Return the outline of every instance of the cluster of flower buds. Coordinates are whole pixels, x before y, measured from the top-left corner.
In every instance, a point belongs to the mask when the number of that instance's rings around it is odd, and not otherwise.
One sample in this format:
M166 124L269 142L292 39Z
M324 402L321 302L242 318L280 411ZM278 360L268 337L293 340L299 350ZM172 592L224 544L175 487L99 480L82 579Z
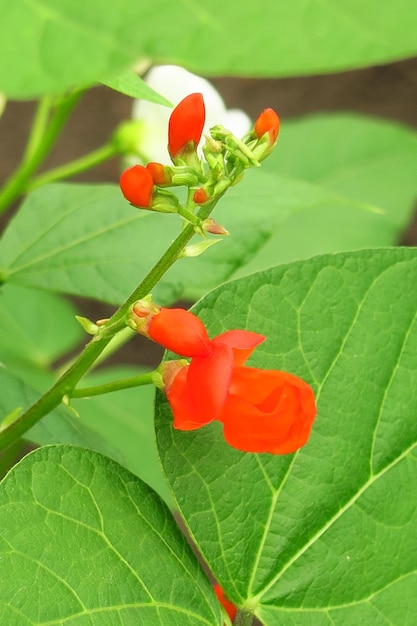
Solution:
M272 109L265 109L259 116L250 132L240 139L222 126L216 126L210 129L210 136L206 136L202 150L205 158L199 159L197 148L201 140L206 115L204 100L201 93L192 93L184 98L175 108L170 117L168 129L168 149L172 162L172 166L154 162L145 165L135 165L122 173L120 180L121 191L127 200L135 207L161 212L178 213L194 225L199 233L207 232L205 227L194 214L196 208L210 203L214 204L228 188L239 180L247 167L257 166L271 152L277 139L279 128L279 117ZM187 205L182 206L176 195L166 187L186 186L189 190Z
M246 366L245 362L257 346L266 339L260 334L244 330L230 330L210 339L203 323L192 313L183 309L171 309L159 307L148 297L133 305L130 322L132 328L182 357L190 358L190 362L185 360L167 361L160 366L162 386L172 409L175 428L182 430L195 430L215 420L223 424L224 437L228 444L242 451L258 453L287 454L295 451L307 442L316 413L314 395L310 386L295 375L277 370L263 370Z

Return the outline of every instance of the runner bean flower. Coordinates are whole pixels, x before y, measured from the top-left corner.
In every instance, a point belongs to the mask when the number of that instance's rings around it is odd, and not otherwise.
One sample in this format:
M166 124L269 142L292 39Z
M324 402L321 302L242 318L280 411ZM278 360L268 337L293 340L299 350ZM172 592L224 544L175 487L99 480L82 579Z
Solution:
M159 307L148 300L141 300L133 306L132 319L137 331L183 357L191 357L191 362L169 362L162 365L161 370L165 391L173 413L174 427L180 430L195 430L215 420L223 424L224 437L231 446L246 452L281 454L294 452L307 442L316 413L314 394L309 385L293 374L276 370L264 370L246 366L245 362L257 346L265 340L264 336L254 332L243 330L230 330L210 339L203 323L194 314L182 309L170 309Z

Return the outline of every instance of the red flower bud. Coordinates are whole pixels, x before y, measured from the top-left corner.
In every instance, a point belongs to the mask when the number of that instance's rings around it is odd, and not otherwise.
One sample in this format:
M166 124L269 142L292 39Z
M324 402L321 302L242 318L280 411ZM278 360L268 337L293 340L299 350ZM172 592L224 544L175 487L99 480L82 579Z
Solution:
M237 611L237 607L227 598L219 584L214 584L214 591L219 601L223 606L232 621L235 619Z
M280 124L279 118L276 112L272 108L268 108L263 110L255 122L254 131L255 136L259 139L268 133L269 146L272 146L275 142L277 138L279 130Z
M172 181L171 182L171 177L165 166L159 163L155 162L151 162L146 165L146 169L148 170L152 177L153 181L155 185L170 185Z
M140 165L136 165L129 168L122 173L120 179L120 188L125 198L134 206L140 208L148 208L151 204L154 185L154 182L150 173L146 168Z
M205 189L201 187L195 191L194 196L193 194L193 199L196 204L203 204L209 200L209 197Z
M168 132L168 149L172 158L177 157L180 153L195 150L200 140L205 121L205 107L203 97L201 93L194 93L185 97L175 108L170 116Z

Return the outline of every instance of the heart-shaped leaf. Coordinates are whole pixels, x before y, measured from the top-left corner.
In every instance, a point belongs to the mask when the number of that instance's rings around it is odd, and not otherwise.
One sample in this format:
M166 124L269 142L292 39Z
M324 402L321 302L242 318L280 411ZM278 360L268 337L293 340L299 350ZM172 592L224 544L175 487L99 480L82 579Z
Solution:
M416 619L417 515L415 488L417 477L417 293L415 286L417 271L417 251L412 249L378 249L333 255L326 255L278 267L219 287L194 307L212 335L237 327L265 334L267 339L253 354L249 363L260 368L286 370L303 378L316 389L318 414L309 443L293 455L245 454L229 447L223 440L221 424L215 423L193 432L174 431L169 406L160 393L157 402L157 437L162 462L174 495L192 536L232 601L252 611L267 626L282 624L320 626L353 624L411 626Z
M75 626L113 624L145 626L221 626L220 607L215 598L208 581L162 500L136 477L110 459L86 449L64 446L51 446L37 450L15 466L3 481L0 496L0 577L2 581L0 611L0 623L10 626L69 624Z

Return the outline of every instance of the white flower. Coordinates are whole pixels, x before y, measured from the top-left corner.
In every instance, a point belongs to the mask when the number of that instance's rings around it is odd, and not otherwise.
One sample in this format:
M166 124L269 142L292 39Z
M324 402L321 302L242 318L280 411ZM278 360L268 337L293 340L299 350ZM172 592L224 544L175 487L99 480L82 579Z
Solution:
M249 117L243 111L236 109L227 110L222 98L210 82L180 67L172 65L155 66L149 71L144 80L153 89L167 98L175 106L186 96L192 93L198 92L203 94L206 110L206 120L203 133L208 134L209 128L220 123L238 137L242 137L253 125ZM171 162L167 148L168 136L168 121L173 109L143 100L134 100L132 112L132 117L143 122L137 152L150 161L165 163Z
M0 94L0 118L4 110L6 104L6 100L5 96L1 93Z

